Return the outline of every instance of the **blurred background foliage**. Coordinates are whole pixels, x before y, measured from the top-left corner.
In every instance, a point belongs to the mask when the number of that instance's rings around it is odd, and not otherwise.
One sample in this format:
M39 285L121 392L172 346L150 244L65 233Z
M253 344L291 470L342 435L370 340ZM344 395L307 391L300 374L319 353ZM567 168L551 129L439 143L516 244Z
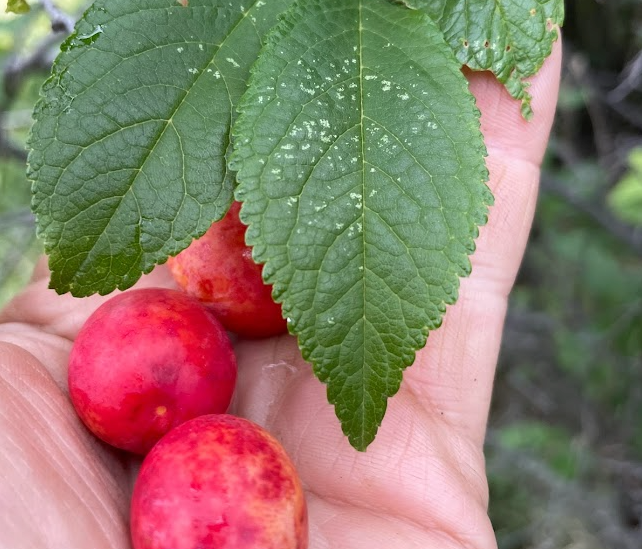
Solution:
M638 0L567 0L562 84L556 120L542 176L542 190L529 246L511 299L498 372L487 445L492 517L501 549L639 549L642 545L642 253L642 2Z
M567 0L563 76L558 112L543 173L541 194L531 239L510 303L487 440L487 457L491 497L490 512L501 549L639 549L642 545L642 273L642 0ZM81 0L41 0L24 16L0 15L0 70L3 78L0 93L0 307L25 283L41 250L34 236L33 219L28 209L30 190L25 175L25 140L31 121L30 114L58 46L85 3Z
M28 280L34 265L42 250L35 237L34 222L29 210L30 186L25 176L26 154L25 143L31 123L31 114L41 86L48 74L59 45L66 35L73 20L78 17L84 0L59 0L55 5L49 0L39 3L31 3L31 9L28 13L18 16L4 12L0 13L0 73L1 77L0 96L0 308Z

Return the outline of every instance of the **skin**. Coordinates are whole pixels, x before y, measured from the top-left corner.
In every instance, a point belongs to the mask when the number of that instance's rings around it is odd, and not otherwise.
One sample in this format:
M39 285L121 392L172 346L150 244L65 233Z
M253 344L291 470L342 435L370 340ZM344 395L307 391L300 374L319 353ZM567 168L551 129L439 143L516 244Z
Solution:
M282 315L281 306L271 298L272 287L264 284L261 273L263 269L252 260L252 250L245 243L246 226L241 223L239 217L240 203L235 201L223 219L215 223L204 235L175 257L169 257L167 264L178 285L185 291L209 306L226 329L244 338L263 338L287 333L287 324Z
M304 493L293 464L278 441L255 423L231 415L219 414L198 417L173 430L154 447L142 464L133 493L131 513L132 538L135 549L187 549L211 547L234 549L306 549L308 545L307 513Z
M102 440L118 448L144 455L168 431L187 420L205 414L226 412L232 399L237 375L236 361L231 343L224 329L212 314L196 300L179 291L162 288L146 288L118 294L97 309L83 326L74 343L69 362L69 380L70 396L77 412L87 427Z
M508 296L522 258L535 209L540 167L550 130L559 87L561 48L559 42L532 84L534 119L527 123L521 118L518 106L489 74L469 74L472 90L478 100L489 156L490 184L496 198L488 224L481 229L470 277L462 281L459 302L448 310L441 328L432 333L413 365L407 369L399 393L391 401L377 438L366 453L356 453L348 444L326 399L324 386L314 379L290 336L239 343L236 349L240 373L233 411L264 426L281 441L296 465L305 488L310 516L310 549L336 549L495 549L497 544L487 514L488 492L483 453L485 431ZM48 273L41 264L28 288L0 315L0 417L0 527L5 545L14 549L45 547L52 549L129 549L127 521L130 494L138 462L106 449L89 436L74 413L64 387L67 358L72 341L85 319L105 298L76 299L46 290ZM138 286L172 285L166 270L160 268L142 280Z

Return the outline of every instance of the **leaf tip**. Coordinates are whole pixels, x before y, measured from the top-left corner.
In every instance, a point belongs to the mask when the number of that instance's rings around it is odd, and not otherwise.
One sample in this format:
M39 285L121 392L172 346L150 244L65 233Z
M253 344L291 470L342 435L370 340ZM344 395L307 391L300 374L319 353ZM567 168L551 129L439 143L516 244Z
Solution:
M373 440L365 441L361 439L357 439L350 437L348 437L349 442L352 447L356 450L360 452L365 453L367 449L372 441Z

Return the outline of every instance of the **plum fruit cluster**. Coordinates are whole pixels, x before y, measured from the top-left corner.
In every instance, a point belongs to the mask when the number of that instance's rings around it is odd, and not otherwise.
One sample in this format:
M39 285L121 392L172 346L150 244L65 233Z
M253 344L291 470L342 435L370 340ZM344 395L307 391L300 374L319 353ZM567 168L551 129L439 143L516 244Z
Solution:
M263 284L260 267L251 260L251 250L244 244L244 227L238 219L238 204L234 204L228 215L169 263L180 289L153 288L133 289L117 294L97 309L87 320L77 336L70 355L68 377L70 397L79 417L91 432L107 444L144 457L134 488L131 505L131 534L133 549L306 549L308 544L307 510L302 486L293 464L279 442L260 426L228 413L236 386L237 364L228 331L243 337L266 337L287 331L280 307L272 300L270 287Z

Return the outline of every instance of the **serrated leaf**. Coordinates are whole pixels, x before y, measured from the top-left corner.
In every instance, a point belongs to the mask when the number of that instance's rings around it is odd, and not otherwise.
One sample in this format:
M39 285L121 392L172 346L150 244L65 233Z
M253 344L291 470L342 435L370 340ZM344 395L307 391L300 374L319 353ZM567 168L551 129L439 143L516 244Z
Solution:
M259 0L242 5L220 0L191 0L185 7L172 0L99 0L85 14L63 47L36 107L30 141L29 174L34 183L33 207L52 271L51 284L60 293L68 291L78 296L127 288L156 264L179 252L224 214L232 199L233 179L226 166L235 103L244 90L250 67L260 50L262 36L276 23L278 14L288 7L292 0Z
M424 346L429 330L439 327L446 305L456 301L459 277L468 275L478 225L483 224L492 198L486 185L485 150L479 128L478 113L459 64L434 23L424 13L396 6L386 0L302 0L296 3L269 39L253 71L249 86L239 105L232 167L239 170L236 198L243 202L242 219L250 225L247 236L256 260L264 264L264 274L298 338L305 358L313 363L315 374L327 384L328 396L352 445L363 451L373 439L386 409L387 398L398 392L403 369L414 361L415 350Z
M528 119L532 116L531 99L525 79L535 74L552 51L552 45L558 36L557 27L562 25L564 17L564 0L435 0L422 7L440 26L446 39L461 62L474 70L491 70L513 97L521 101L523 116Z

